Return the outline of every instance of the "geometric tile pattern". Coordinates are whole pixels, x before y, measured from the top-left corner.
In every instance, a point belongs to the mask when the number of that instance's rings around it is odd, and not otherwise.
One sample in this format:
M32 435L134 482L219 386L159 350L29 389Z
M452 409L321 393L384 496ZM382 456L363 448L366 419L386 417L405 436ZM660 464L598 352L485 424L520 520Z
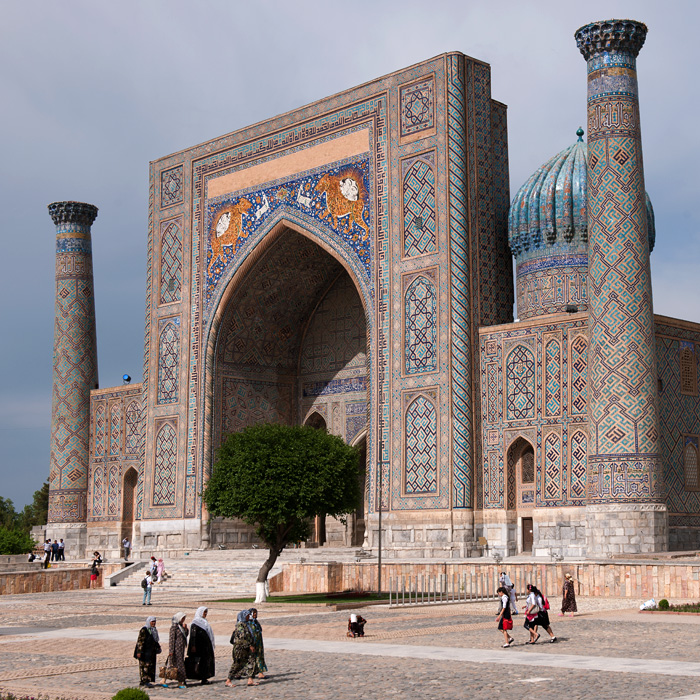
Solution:
M104 455L105 451L106 417L105 419L106 408L104 403L100 403L97 408L95 414L95 422L94 426L95 434L95 456L100 456Z
M182 165L171 169L161 172L161 208L171 206L182 202L184 193L183 185L184 175Z
M155 442L155 465L153 479L153 506L171 506L175 504L176 495L175 491L176 481L177 447L177 436L174 426L169 422L164 422L158 431Z
M544 384L545 394L545 416L551 417L558 416L561 410L561 368L560 345L558 341L551 340L545 344L545 380Z
M402 137L412 135L425 130L430 129L434 126L434 80L432 77L413 84L400 87L400 120Z
M646 204L641 150L635 56L627 49L610 51L610 55L624 63L623 69L612 77L594 56L588 60L589 87L588 110L589 139L588 154L589 303L590 316L591 364L589 373L591 437L589 448L587 491L589 503L656 501L662 498L657 382Z
M161 237L160 276L160 305L180 301L182 278L182 231L176 222L170 222Z
M109 469L108 496L108 516L116 516L118 512L119 482L119 467L113 464Z
M582 335L578 335L571 344L570 383L570 390L571 402L570 409L571 415L585 415L587 412L587 392L588 380L587 376L588 360L587 354L588 346L587 338Z
M570 439L570 475L569 498L573 501L580 501L575 505L583 505L586 494L587 445L587 437L585 433L581 431L576 431Z
M223 379L222 396L222 412L221 429L223 437L240 431L249 426L267 422L290 424L293 413L293 385L274 381L267 382L263 381L228 378Z
M562 463L561 462L561 438L557 433L553 432L545 437L544 448L544 497L548 500L558 500L561 496Z
M93 473L93 479L92 490L93 496L92 500L91 513L93 517L98 517L102 515L103 482L103 467L97 467Z
M437 491L437 414L434 406L425 396L418 396L408 407L406 414L406 426L405 430L406 448L405 471L405 490L407 494L433 493Z
M535 415L535 362L531 351L523 345L517 345L510 353L506 361L506 380L507 394L506 415L508 420L532 419Z
M698 392L697 387L697 361L695 353L695 344L687 341L680 341L680 365L681 393L685 395L696 396Z
M409 286L405 294L405 373L412 374L435 371L437 367L437 302L434 284L425 277L419 276Z
M116 403L112 405L110 412L110 455L115 456L119 456L121 441L121 415L120 404Z
M97 214L97 209L91 205L69 202L50 204L49 211L56 227L55 295L52 421L50 454L49 505L48 522L52 523L85 521L90 430L90 390L96 388L98 379L90 225Z
M143 436L142 423L142 403L139 399L131 402L127 408L125 421L126 425L125 434L125 452L132 455L139 454L141 448Z
M178 382L180 347L180 317L165 320L161 325L159 341L158 386L158 404L167 404L178 403Z
M405 174L403 182L404 256L411 257L436 251L435 177L432 163L422 159L416 159Z
M686 490L698 490L700 487L700 480L698 472L698 436L685 436L684 459L685 486Z

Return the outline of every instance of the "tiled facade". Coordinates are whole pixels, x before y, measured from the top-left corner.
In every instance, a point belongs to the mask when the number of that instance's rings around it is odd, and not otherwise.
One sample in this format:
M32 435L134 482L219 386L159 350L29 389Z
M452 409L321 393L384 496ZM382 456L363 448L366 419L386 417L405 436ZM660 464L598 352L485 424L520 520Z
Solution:
M492 550L586 555L595 550L612 553L697 545L700 534L700 408L697 375L700 326L657 317L655 342L647 257L653 244L653 211L644 193L638 132L618 137L633 140L613 163L603 162L601 139L613 138L596 127L598 93L593 94L592 137L588 150L581 139L539 169L509 204L506 106L491 99L490 67L458 53L451 53L151 163L143 385L92 391L89 425L90 456L79 476L85 505L75 521L86 523L90 543L113 553L123 535L132 534L136 546L172 552L224 543L243 546L251 541L251 527L208 517L200 496L225 435L263 421L314 425L361 447L366 455L365 504L347 524L327 522L329 541L375 545L379 508L388 550L462 557L479 552L478 537L486 537ZM608 191L628 214L631 260L644 284L626 284L624 269L610 262L617 252L604 249L600 211L588 225L586 207L601 200L608 170L614 179L632 176L634 193ZM607 317L601 305L604 267L625 299L624 312ZM639 360L615 369L618 340ZM513 322L512 254L516 257L519 322ZM63 471L52 468L52 499L65 487ZM622 405L624 416L610 424L610 416ZM619 67L631 81L633 64ZM632 409L629 394L636 394L640 410ZM635 391L619 395L625 380ZM603 69L592 59L591 76Z

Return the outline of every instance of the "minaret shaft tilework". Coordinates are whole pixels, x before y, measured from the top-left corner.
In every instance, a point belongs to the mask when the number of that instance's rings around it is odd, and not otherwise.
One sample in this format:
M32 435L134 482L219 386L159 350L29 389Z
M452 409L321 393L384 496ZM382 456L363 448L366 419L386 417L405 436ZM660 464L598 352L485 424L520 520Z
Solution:
M93 205L75 202L58 202L49 205L49 212L56 226L56 281L53 374L53 393L49 485L49 523L80 523L86 521L86 500L89 451L90 391L97 388L98 380L94 293L91 242L91 227L98 210Z
M636 57L646 37L646 26L638 22L614 20L587 25L576 33L577 43L588 65L588 184L590 355L590 440L587 481L588 504L660 502L661 480L658 422L658 396L653 313L636 68Z

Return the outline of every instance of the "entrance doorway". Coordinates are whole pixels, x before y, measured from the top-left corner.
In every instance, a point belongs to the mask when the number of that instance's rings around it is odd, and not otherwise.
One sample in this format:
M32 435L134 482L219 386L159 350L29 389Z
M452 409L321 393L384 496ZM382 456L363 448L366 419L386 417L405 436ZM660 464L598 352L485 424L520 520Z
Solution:
M133 525L135 509L135 501L137 489L138 473L134 468L129 468L125 475L123 483L122 500L122 510L121 539L127 538L133 544Z
M522 553L531 553L533 548L533 543L534 539L533 534L533 518L529 517L522 517Z

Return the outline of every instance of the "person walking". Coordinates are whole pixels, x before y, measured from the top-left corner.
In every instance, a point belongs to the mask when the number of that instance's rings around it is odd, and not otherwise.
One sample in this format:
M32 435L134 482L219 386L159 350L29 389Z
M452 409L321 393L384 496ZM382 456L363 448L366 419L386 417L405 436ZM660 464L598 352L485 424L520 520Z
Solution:
M164 562L162 558L159 558L157 564L157 570L156 568L157 576L157 583L162 583L164 574L165 574L164 569Z
M252 632L247 623L250 614L249 610L245 610L238 614L236 626L229 641L233 646L232 655L233 659L225 685L228 687L234 686L232 682L237 675L244 671L248 678L248 686L260 685L253 679L255 670L255 649Z
M539 606L536 591L538 590L532 584L528 584L527 587L528 594L524 608L525 619L524 626L530 632L530 639L525 644L534 644L538 641L540 636L537 631L537 620L539 613Z
M535 644L539 639L538 627L543 627L547 632L550 637L550 642L555 643L557 639L552 630L549 618L548 611L549 604L543 593L533 584L528 584L527 588L528 592L527 602L529 607L526 615L534 615L534 619L530 621L531 623L530 629L531 637L530 644ZM537 613L533 612L537 608Z
M562 602L561 611L558 615L562 616L569 612L572 618L577 611L577 607L574 582L572 575L570 573L566 573L562 591Z
M144 578L142 581L141 585L143 589L143 600L142 605L151 605L151 598L153 581L152 576L150 570L147 570Z
M178 611L172 618L172 623L169 634L169 654L168 659L169 663L177 669L177 679L179 688L186 688L185 652L187 644L188 630L185 620L186 614ZM162 687L169 687L165 678Z
M130 555L131 544L127 536L122 541L122 546L124 550L124 560L128 562L129 553Z
M210 684L208 679L215 675L215 640L213 631L210 624L207 620L208 608L202 605L197 611L190 627L190 634L185 665L188 678L199 679L202 685Z
M157 655L161 653L161 647L159 643L159 635L156 625L156 617L152 616L147 618L146 623L140 630L136 645L134 652L134 656L139 662L140 686L152 687L155 681L156 659Z
M44 553L42 568L46 569L49 567L49 563L51 556L52 549L51 546L51 542L50 538L45 540L43 547Z
M504 635L504 641L503 648L507 648L515 642L510 633L513 627L511 612L511 604L509 592L505 586L501 586L496 590L500 598L500 608L496 618L498 625L498 629L502 631Z
M65 544L63 539L62 538L59 540L58 547L59 561L65 561Z
M254 673L261 679L265 678L264 674L268 669L265 662L263 637L261 625L257 618L259 613L254 607L249 610L250 616L248 622L250 628L253 636L253 645L255 648L254 654L255 660L255 666Z
M516 615L518 614L517 605L517 596L515 592L515 586L508 575L504 570L499 577L499 583L505 588L509 595L510 605L512 614Z

